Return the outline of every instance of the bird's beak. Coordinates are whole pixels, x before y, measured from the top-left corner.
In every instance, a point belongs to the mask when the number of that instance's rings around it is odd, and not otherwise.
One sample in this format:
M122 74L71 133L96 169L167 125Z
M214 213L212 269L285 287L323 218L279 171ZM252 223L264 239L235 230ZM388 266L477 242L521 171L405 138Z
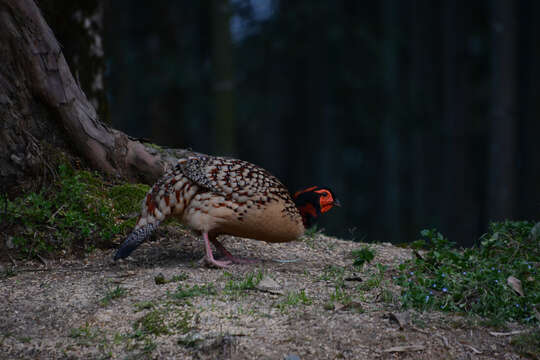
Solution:
M339 200L337 199L336 198L333 202L333 206L341 207L341 204Z

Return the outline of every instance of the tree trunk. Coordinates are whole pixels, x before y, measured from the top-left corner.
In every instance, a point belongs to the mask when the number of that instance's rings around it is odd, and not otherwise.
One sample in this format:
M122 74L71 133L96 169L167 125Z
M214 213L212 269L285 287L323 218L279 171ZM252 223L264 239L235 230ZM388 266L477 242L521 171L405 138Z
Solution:
M61 0L40 0L39 5L46 21L52 29L57 39L61 45L64 56L73 73L74 77L81 87L92 105L96 109L101 121L110 125L107 99L104 82L105 62L103 44L103 19L104 11L103 0L87 0L83 1Z
M400 195L400 140L398 124L399 78L398 46L399 26L399 2L395 0L384 0L381 7L382 23L384 31L383 57L381 62L383 67L382 71L383 77L383 101L385 108L381 125L382 137L382 171L383 175L382 186L382 211L380 217L380 229L386 229L386 241L399 242L401 238Z
M214 123L215 135L215 152L223 155L234 156L237 152L235 138L236 129L235 122L235 108L234 101L235 85L233 59L233 46L230 31L230 25L231 5L229 0L212 0L213 44L213 68L215 103Z
M516 197L516 138L517 134L516 103L516 53L515 44L516 40L515 3L507 0L495 0L493 4L492 23L492 83L490 145L490 155L488 183L488 220L493 221L502 220L513 216Z
M70 71L60 46L33 0L0 0L0 104L0 182L6 191L15 191L31 176L35 184L35 177L43 175L53 168L58 151L74 152L87 160L93 168L134 181L153 183L175 160L189 152L179 150L159 151L101 123L96 112Z
M447 1L442 8L443 31L444 35L443 50L444 68L444 85L442 130L443 134L443 163L442 180L445 211L443 229L444 233L452 239L462 237L473 238L469 224L473 224L472 217L466 203L467 186L466 175L466 136L465 132L466 114L465 107L466 99L464 55L465 31L464 19L462 14L463 8L460 1Z

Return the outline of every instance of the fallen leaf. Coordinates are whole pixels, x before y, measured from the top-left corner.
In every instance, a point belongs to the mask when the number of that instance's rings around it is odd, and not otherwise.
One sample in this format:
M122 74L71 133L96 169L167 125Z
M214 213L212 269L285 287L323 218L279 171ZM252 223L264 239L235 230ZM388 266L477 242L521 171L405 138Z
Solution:
M462 344L466 347L470 349L476 354L481 354L483 353L479 350L478 350L472 346L470 346L472 345Z
M505 332L506 333L498 332L489 332L490 335L498 337L504 336L508 336L515 335L525 332L526 331L520 330L515 330L517 331Z
M389 312L389 317L391 320L395 320L399 325L400 329L403 329L409 325L410 321L410 313L408 312L403 312L397 313L391 312L390 314Z
M524 296L524 293L522 288L521 281L513 276L509 276L507 280L507 284L517 293L521 296Z
M281 285L271 278L267 276L264 276L261 280L256 286L256 289L260 291L267 292L272 294L276 294L281 295L285 293L282 289Z
M352 302L345 304L345 305L340 303L336 305L335 306L334 310L337 311L352 309L363 310L362 305L360 302L356 302L352 301Z
M438 336L443 342L444 346L448 349L450 348L449 342L447 338L445 336L439 335Z
M405 345L403 346L398 346L389 348L389 349L384 350L382 351L386 353L393 352L399 352L418 351L425 350L425 346L421 345Z
M533 227L531 230L530 235L530 236L533 240L536 239L540 238L540 222L537 222Z

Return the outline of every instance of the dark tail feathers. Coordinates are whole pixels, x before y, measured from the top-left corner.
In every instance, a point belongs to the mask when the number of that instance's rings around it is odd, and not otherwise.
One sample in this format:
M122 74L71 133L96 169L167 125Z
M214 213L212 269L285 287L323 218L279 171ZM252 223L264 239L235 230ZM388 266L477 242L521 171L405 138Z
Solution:
M158 226L160 222L156 222L158 223L148 224L143 226L133 231L126 239L121 245L114 256L114 260L122 259L128 256L143 242L147 239Z

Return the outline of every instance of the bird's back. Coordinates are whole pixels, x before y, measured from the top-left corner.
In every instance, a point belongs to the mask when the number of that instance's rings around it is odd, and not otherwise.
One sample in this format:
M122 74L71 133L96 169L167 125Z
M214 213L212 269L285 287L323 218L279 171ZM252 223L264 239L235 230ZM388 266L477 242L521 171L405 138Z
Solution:
M171 215L176 216L188 226L196 230L217 235L226 234L273 242L291 241L299 237L304 231L301 216L288 191L278 179L262 168L242 160L221 157L197 156L179 160L178 164L158 181L143 200L142 212L137 227L158 222Z

